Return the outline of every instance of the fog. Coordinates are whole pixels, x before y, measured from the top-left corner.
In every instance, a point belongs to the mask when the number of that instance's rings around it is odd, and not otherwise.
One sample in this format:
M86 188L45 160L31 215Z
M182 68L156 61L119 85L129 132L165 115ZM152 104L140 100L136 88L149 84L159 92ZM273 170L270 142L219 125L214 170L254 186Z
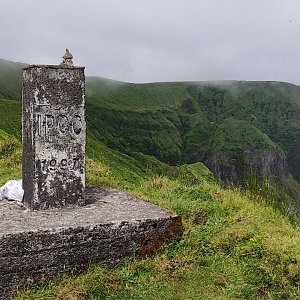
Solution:
M36 0L2 0L0 4L1 36L0 58L34 64L59 64L66 47L73 53L75 65L85 65L87 74L131 82L176 81L199 80L273 80L290 82L300 84L300 1L294 0L212 0L208 1L196 0L81 0L46 1Z

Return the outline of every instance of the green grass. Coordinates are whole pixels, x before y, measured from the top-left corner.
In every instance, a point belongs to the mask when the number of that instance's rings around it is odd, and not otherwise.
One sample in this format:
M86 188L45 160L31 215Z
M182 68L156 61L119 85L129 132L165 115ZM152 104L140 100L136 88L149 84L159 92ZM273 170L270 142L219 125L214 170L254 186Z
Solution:
M231 133L232 139L228 145L226 140L222 145L229 146L232 141L239 146L249 147L248 143L265 147L273 143L277 145L284 151L288 158L289 170L296 179L300 180L300 172L298 167L300 163L300 87L291 84L278 82L241 82L237 81L217 82L181 82L138 84L125 83L96 77L87 77L86 82L87 106L87 118L89 128L95 138L110 147L125 153L142 152L174 165L202 161L209 155L210 147L216 133L221 133L217 128L223 128L226 134ZM26 65L0 60L0 98L20 100L21 82L21 68ZM241 121L247 134L243 137L241 130L230 131L233 124L224 120L234 118L237 122ZM218 134L214 140L219 140ZM248 130L244 125L249 124Z
M11 99L15 99L13 100L19 99L21 98L21 94L22 84L21 77L22 79L22 73L21 69L25 67L26 65L27 64L17 63L1 59L0 60L0 98Z
M87 180L89 185L99 185L103 184L119 188L153 203L174 211L183 217L184 230L183 237L168 244L156 255L140 261L136 260L126 262L116 269L108 270L97 265L91 266L88 271L81 274L65 274L61 279L19 291L14 299L171 299L297 299L300 281L300 251L298 246L300 241L299 229L290 222L289 216L272 205L272 194L267 191L263 198L261 194L247 193L242 194L237 190L224 190L217 185L208 169L200 163L176 167L165 164L152 157L137 152L132 157L111 149L90 137L87 144ZM0 184L4 183L7 179L20 178L21 164L20 142L14 137L0 130Z
M178 167L171 167L152 158L137 153L135 158L113 151L93 140L89 140L87 170L88 184L106 184L126 191L153 203L174 211L183 216L184 232L182 237L166 245L161 253L143 260L134 260L126 262L116 269L110 270L95 265L90 267L88 271L78 275L64 275L61 279L19 291L15 299L153 299L292 299L298 299L300 280L300 236L299 231L281 211L271 206L260 197L247 193L243 195L237 190L223 190L215 183L209 171L200 163Z
M0 129L0 182L0 186L4 184L7 181L11 179L18 179L22 177L21 174L21 144L19 140L15 137L7 133Z
M109 148L89 136L87 146L87 180L89 185L98 185L103 184L119 188L153 203L174 211L183 216L184 230L183 237L165 246L161 253L147 259L128 261L115 270L109 270L95 265L90 267L88 271L78 275L65 274L61 279L19 291L14 299L171 299L296 299L299 292L300 260L300 251L298 246L300 241L299 229L291 223L289 217L259 195L247 192L243 195L237 190L222 190L215 182L209 170L200 163L176 167L165 164L152 157L136 152L132 157ZM14 137L0 130L0 183L4 183L7 179L20 178L21 164L20 142Z
M4 99L0 99L0 130L2 130L17 137L20 141L21 139L21 102L19 101L10 100Z
M224 122L219 125L215 133L212 144L211 143L210 151L221 150L227 150L231 151L240 150L247 148L256 149L266 148L273 149L277 148L273 141L264 133L258 128L241 120L237 120L231 117L224 120Z
M300 146L300 88L290 84L271 82L179 83L129 84L98 78L87 78L87 121L88 129L87 152L87 182L91 185L106 185L115 187L176 212L183 217L184 231L182 238L170 243L156 256L139 261L135 260L125 263L115 270L108 270L99 266L91 266L87 272L79 275L66 275L59 280L19 291L15 299L230 299L300 299L300 240L299 229L291 221L290 210L278 204L278 199L283 199L285 192L299 198L300 184L289 175L280 187L255 184L251 191L225 190L219 187L203 163L185 164L203 160L211 149L238 149L244 147L280 147L287 154L290 171L299 180ZM21 144L20 140L21 124L21 106L19 101L21 88L20 65L0 60L0 97L7 100L0 100L0 185L10 179L21 178Z
M110 109L124 111L132 111L143 112L168 110L172 110L180 106L183 99L191 97L185 89L186 83L160 83L138 84L123 83L96 77L88 77L86 81L87 94L88 102L102 106Z
M284 83L272 82L235 82L228 84L194 86L194 93L196 98L204 112L205 116L212 122L217 124L221 124L228 118L233 118L247 123L259 129L270 138L272 142L280 146L287 156L290 171L296 179L300 178L299 160L300 146L300 121L299 117L300 111L300 87L293 85Z
M219 83L197 82L138 84L130 84L108 81L98 78L87 79L87 115L91 130L95 131L98 140L117 150L128 153L139 151L154 156L167 163L176 164L204 161L214 148L239 150L243 148L281 148L287 156L290 171L296 179L300 178L299 168L300 160L300 88L290 84L274 82L227 82Z

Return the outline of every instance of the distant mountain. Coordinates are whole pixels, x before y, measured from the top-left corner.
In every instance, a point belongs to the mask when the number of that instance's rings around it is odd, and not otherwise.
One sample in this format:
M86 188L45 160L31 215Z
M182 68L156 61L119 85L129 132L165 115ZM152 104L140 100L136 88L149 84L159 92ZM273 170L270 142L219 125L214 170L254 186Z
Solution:
M96 77L86 77L86 103L88 135L95 140L101 141L109 147L130 155L134 152L141 152L155 157L164 162L174 165L200 161L205 163L220 180L244 184L248 173L254 172L262 183L265 179L284 180L290 177L289 172L300 181L300 87L288 83L278 82L247 82L235 81L213 82L180 82L137 84L127 83ZM21 95L21 68L26 65L0 60L0 98L20 100ZM2 116L12 127L11 117ZM7 130L6 125L0 122L0 129ZM15 133L20 129L19 120L16 124ZM1 99L0 105L7 106ZM11 115L16 112L5 113ZM16 104L18 110L21 108Z
M26 67L26 64L20 63L16 63L11 61L0 59L0 100L1 98L8 99L20 99L21 95L22 85L22 68Z
M287 158L289 169L297 179L300 179L300 169L298 168L300 161L300 88L291 84L276 82L221 82L217 83L205 82L159 83L143 84L107 83L101 79L87 78L87 104L88 120L96 130L99 139L105 140L110 146L123 151L140 151L157 157L163 161L173 164L208 160L213 152L221 149L234 151L243 148L275 148L279 151L283 151Z

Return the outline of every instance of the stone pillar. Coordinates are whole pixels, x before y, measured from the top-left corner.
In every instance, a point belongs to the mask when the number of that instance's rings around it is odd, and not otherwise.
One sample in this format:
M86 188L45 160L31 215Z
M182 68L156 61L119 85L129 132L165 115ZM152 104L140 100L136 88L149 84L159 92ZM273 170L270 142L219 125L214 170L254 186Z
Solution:
M23 105L23 178L24 200L25 205L34 210L41 210L51 208L60 208L68 206L85 205L84 195L85 183L85 138L86 132L84 102L85 83L84 68L66 64L64 55L64 61L60 66L44 65L31 65L23 70L23 93L22 97Z

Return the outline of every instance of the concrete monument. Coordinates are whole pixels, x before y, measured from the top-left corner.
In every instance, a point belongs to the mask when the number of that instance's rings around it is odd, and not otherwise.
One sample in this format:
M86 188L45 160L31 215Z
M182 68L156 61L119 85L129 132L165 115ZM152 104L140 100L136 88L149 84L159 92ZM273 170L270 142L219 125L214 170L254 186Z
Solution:
M31 65L23 71L23 178L24 200L25 205L35 210L74 205L84 205L85 171L85 123L84 102L85 86L84 67L73 67L72 54L67 50L60 66L42 65Z

